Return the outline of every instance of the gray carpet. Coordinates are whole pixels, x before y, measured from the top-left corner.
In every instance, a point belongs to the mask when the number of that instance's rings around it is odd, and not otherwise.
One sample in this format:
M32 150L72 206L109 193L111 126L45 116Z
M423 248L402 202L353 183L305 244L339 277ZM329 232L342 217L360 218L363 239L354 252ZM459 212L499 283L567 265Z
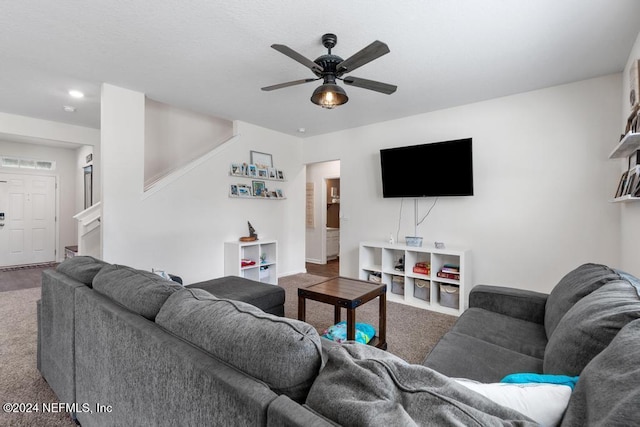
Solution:
M387 335L388 351L411 363L421 363L425 357L437 342L454 324L456 317L425 310L402 304L387 301ZM297 289L327 280L327 278L308 274L299 274L280 278L278 284L286 290L285 308L285 316L291 318L297 318ZM324 330L333 324L333 306L315 301L308 300L306 304L306 322L311 324L322 334ZM356 308L356 321L369 323L378 329L378 303L376 299ZM342 319L346 321L346 311L343 310Z
M37 333L36 310L36 302L40 297L40 286L29 289L10 291L0 293L0 358L2 365L0 372L0 403L49 403L58 402L58 399L36 369L36 341ZM7 413L0 411L0 426L76 426L67 413Z
M25 270L20 273L28 275L34 287L0 293L0 358L2 365L0 372L0 402L32 403L57 402L57 398L36 369L36 341L37 337L36 302L40 297L40 271ZM445 332L449 330L455 321L455 317L436 313L388 301L387 314L387 333L388 351L412 363L419 363ZM11 414L0 412L0 426L75 426L69 416L63 413L53 414L49 413ZM308 274L299 274L279 279L279 285L286 290L285 316L297 319L297 289L327 280L327 278ZM313 301L308 301L306 314L308 322L321 332L333 323L333 307ZM357 321L367 322L377 327L378 317L378 306L375 300L358 308L356 313ZM24 278L23 286L30 287ZM10 274L3 271L0 275Z

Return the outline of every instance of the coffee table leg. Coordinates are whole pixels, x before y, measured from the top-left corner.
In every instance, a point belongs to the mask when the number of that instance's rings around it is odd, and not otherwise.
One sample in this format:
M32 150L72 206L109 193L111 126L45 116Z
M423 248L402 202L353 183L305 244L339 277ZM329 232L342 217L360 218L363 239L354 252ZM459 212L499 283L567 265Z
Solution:
M341 310L340 306L336 305L334 308L334 324L336 324L340 322L341 320Z
M306 299L302 296L298 295L298 320L305 321L306 314Z
M387 347L386 338L386 293L382 293L379 298L379 339L380 343L379 346L385 351Z
M347 340L351 340L351 341L355 340L355 308L347 308Z

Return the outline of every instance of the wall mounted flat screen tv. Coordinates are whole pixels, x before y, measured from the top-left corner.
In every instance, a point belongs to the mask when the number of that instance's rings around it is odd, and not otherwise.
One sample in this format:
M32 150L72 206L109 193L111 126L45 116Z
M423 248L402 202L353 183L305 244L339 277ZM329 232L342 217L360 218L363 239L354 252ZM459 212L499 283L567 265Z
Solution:
M385 149L380 150L383 198L404 197L412 198L423 197L458 196L473 196L473 189L472 138Z

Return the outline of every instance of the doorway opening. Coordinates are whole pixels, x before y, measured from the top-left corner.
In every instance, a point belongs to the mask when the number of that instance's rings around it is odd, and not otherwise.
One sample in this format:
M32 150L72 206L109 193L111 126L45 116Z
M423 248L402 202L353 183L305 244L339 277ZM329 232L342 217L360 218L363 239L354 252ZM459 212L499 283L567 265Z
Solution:
M340 181L340 160L308 164L306 168L307 196L306 203L306 268L309 273L332 277L339 275L340 241L341 225L340 204L341 200Z

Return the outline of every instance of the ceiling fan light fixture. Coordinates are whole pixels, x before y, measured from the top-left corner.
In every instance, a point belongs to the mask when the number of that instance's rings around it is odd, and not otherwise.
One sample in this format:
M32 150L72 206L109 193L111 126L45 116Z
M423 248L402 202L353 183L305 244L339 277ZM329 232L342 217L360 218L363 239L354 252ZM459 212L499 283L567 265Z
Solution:
M349 99L343 88L333 83L325 83L315 89L310 99L315 104L327 109L332 109L338 106L345 104Z

